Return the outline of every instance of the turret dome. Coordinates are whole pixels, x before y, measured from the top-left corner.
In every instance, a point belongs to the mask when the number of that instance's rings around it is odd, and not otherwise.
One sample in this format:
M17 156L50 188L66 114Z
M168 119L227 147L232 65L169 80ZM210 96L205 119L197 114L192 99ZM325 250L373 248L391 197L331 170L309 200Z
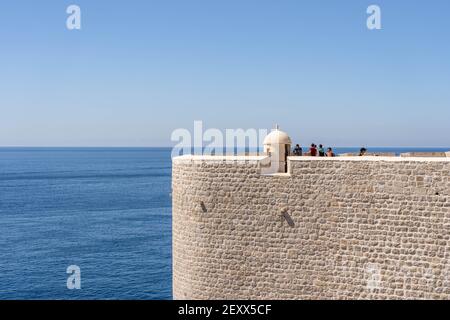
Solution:
M282 144L291 145L292 143L290 138L287 133L278 129L278 126L277 128L272 130L272 132L267 135L264 140L263 144L266 145Z

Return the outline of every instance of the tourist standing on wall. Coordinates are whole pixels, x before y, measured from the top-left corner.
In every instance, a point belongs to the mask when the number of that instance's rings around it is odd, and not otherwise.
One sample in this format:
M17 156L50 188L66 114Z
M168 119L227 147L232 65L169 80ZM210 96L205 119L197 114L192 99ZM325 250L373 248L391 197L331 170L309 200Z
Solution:
M293 151L294 156L302 156L302 148L298 145L300 144L296 144L296 145Z
M312 144L311 145L309 153L310 156L317 156L317 148L315 144L314 143Z
M363 148L360 149L360 152L359 156L363 156L366 155L367 151L367 149L363 147Z
M329 157L334 157L335 155L332 149L333 148L328 148L327 151L326 156Z
M318 152L320 157L324 157L325 155L325 151L322 144L320 144L319 147Z

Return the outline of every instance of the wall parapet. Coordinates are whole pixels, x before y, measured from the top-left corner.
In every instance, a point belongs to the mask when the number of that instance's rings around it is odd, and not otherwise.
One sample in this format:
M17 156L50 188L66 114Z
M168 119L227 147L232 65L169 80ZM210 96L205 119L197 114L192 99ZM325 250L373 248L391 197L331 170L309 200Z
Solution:
M396 162L450 162L450 158L444 157L402 157L380 156L350 156L328 157L318 157L304 156L298 157L292 156L287 158L288 160L295 161L316 161L314 160L321 161L371 161L371 162L375 161Z
M412 161L423 162L450 162L450 152L447 152L447 157L418 157L410 156L406 157L395 156L397 157L387 156L347 156L329 157L295 156L289 156L287 160L294 161L376 161L399 162L408 162ZM266 155L255 156L237 155L231 155L229 156L225 155L221 156L215 155L185 155L173 158L173 162L194 161L205 161L224 162L222 161L231 162L263 162L270 158Z

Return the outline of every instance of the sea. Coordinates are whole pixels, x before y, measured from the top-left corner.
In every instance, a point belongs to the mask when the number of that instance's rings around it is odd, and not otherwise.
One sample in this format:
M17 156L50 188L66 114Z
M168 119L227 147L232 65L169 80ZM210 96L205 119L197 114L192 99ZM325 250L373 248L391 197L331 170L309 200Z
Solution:
M112 299L131 300L172 299L171 232L171 148L0 148L0 299L52 299ZM449 148L367 148L371 152L447 151ZM334 148L336 153L357 152L359 148ZM75 275L79 281L79 289L73 289ZM79 270L74 273L73 265Z

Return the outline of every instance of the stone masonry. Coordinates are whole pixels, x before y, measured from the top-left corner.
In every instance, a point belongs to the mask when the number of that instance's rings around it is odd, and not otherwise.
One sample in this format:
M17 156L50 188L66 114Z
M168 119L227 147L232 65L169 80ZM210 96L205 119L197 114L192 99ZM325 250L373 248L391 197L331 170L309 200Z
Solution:
M348 157L327 158L293 157L288 158L288 174L262 175L261 169L267 161L267 157L218 157L184 156L173 159L173 293L175 299L450 299L450 158Z

